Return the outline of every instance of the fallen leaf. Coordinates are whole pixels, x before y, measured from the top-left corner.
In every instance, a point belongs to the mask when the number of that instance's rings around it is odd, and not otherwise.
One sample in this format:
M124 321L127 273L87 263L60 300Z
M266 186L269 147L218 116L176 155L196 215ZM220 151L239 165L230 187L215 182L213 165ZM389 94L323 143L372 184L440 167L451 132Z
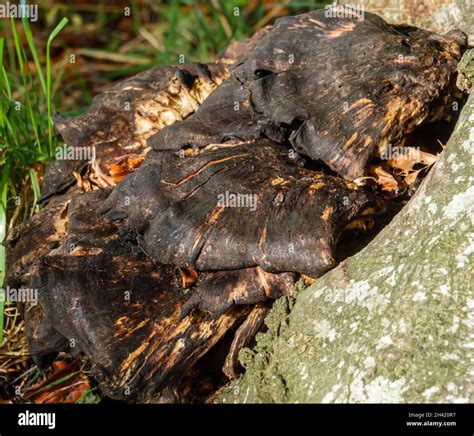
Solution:
M440 155L434 155L430 153L422 151L416 148L406 147L401 149L399 156L393 159L387 161L388 166L401 170L403 175L408 175L413 169L417 164L422 164L426 166L430 166L435 163L438 159Z
M375 176L376 182L381 187L382 191L388 192L389 193L394 194L398 193L399 189L399 184L393 175L382 167L382 164L369 165L369 173Z
M189 287L197 281L198 277L198 272L194 269L190 267L186 268L180 268L181 275L182 279L182 285L184 289L188 288Z
M108 169L114 183L117 184L118 183L129 174L134 171L141 166L145 155L130 155L110 165L109 165Z
M419 174L424 168L417 170L412 172L405 177L404 180L404 181L408 187L409 186L412 185L416 180Z
M82 372L79 359L76 359L69 364L63 360L52 363L53 374L45 380L30 388L22 397L36 404L59 403L73 403L81 397L86 389L91 387L84 373Z

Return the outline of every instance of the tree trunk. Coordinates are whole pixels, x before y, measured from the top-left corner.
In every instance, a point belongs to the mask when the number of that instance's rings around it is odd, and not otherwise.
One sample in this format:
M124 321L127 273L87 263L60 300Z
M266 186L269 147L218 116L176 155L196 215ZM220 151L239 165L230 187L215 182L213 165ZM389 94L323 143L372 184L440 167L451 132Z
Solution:
M244 349L239 356L247 371L242 378L223 389L219 402L474 402L474 314L474 290L472 284L472 257L474 243L473 220L474 192L473 180L474 168L474 94L471 93L443 154L412 199L383 231L363 250L320 278L311 286L299 292L295 300L285 298L277 301L266 321L269 328L267 333L259 335L256 347L252 350Z
M474 13L474 5L471 0L360 0L355 4L363 6L365 11L372 12L382 16L390 23L404 23L431 30L436 32L442 34L454 29L461 29L468 34L471 45L474 38L474 21L472 17ZM349 1L338 1L339 4L352 3Z

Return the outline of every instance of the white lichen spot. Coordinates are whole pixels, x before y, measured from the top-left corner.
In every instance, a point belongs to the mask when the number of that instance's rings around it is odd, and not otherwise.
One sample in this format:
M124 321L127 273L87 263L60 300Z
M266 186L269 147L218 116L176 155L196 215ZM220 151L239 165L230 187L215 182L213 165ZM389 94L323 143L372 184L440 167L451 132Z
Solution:
M428 212L431 214L435 214L437 212L438 208L436 203L433 202L429 204L428 208Z
M388 335L381 337L378 341L376 346L376 350L380 350L388 347L393 344L393 341L390 335Z
M354 354L359 352L359 347L357 343L352 343L347 347L346 348L346 352L349 354Z
M365 368L368 369L374 368L375 366L375 359L371 356L367 356L363 363Z
M453 319L453 324L450 329L451 333L455 334L458 330L460 325L460 318L458 316L454 316Z
M453 173L457 172L458 170L463 168L464 167L464 163L462 162L458 162L460 163L453 162L450 167Z
M347 374L349 374L349 375L354 373L356 369L357 368L353 365L349 365L347 369Z
M405 334L407 331L407 326L404 319L401 319L399 322L399 332L403 334Z
M309 376L307 367L304 365L300 365L300 377L302 381L305 381L308 377Z
M382 269L378 270L378 273L377 273L379 277L384 277L393 272L394 270L393 266L387 266L389 267L380 268Z
M316 337L329 340L329 342L333 342L336 338L337 334L336 329L332 328L330 323L328 320L324 320L318 321L314 320L316 321L313 321L313 330Z
M420 302L426 300L427 298L426 293L423 291L418 291L413 295L412 300L412 301L416 302Z
M463 250L462 254L468 256L474 253L474 233L470 233L468 236L468 244L464 250Z
M243 403L246 403L248 399L250 391L250 387L247 387L246 393L243 400Z
M288 340L288 345L290 348L294 348L295 346L295 337L293 334Z
M474 218L474 186L470 186L467 190L461 193L454 195L452 199L444 209L443 214L445 218L452 220L457 220L459 216L467 212Z
M394 271L390 277L386 279L386 283L392 287L394 287L397 283L397 276L395 272Z
M432 386L432 387L426 389L422 394L423 397L427 400L428 400L436 393L440 390L440 388L436 386Z
M456 255L455 259L457 263L456 264L456 268L460 269L471 263L469 259L474 252L474 233L470 232L467 236L466 246L463 248L461 247L462 251Z
M350 385L350 395L347 402L364 403L398 403L403 402L403 393L408 389L405 385L405 379L403 378L393 381L391 381L382 376L378 376L368 384L364 384L360 378L355 379Z
M403 272L405 268L405 264L404 263L400 263L397 268L397 272L399 273Z
M462 269L469 263L469 259L467 257L462 254L458 254L455 258L456 262L456 268L458 269Z
M449 297L450 293L450 285L448 284L444 284L439 287L439 293L443 295L444 296Z
M474 298L472 298L468 297L466 301L466 306L469 311L474 310Z
M459 360L459 355L456 353L446 353L441 357L442 359L442 360L446 361Z
M457 392L457 387L454 383L450 382L447 384L447 388L448 392Z
M469 139L463 141L461 145L464 150L472 153L472 144L474 141L474 127L471 127L470 131L469 132Z
M332 297L332 303L341 302L346 305L351 304L355 304L367 308L371 314L382 311L390 302L390 293L386 294L380 292L379 287L371 285L367 280L355 281L352 280L348 289L335 292Z
M334 401L336 394L340 388L341 386L341 384L335 384L329 392L323 397L322 402L323 403L331 403Z
M450 396L446 398L446 402L457 404L458 403L462 404L463 403L470 403L469 398L465 397L454 397Z
M312 295L310 301L312 302L315 300L320 298L324 295L326 295L328 290L327 286L325 286L321 288L316 288L312 293Z

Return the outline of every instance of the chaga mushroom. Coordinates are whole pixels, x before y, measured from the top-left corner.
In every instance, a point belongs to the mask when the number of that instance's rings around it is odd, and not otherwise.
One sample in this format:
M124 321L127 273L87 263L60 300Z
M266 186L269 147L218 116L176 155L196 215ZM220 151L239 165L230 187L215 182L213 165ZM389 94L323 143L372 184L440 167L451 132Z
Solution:
M458 30L443 36L413 27L389 25L382 18L366 12L362 20L350 7L341 15L335 10L320 10L297 16L281 18L262 36L244 48L241 57L233 56L236 61L231 68L231 76L207 99L196 113L182 122L165 128L150 138L148 142L156 150L176 150L190 145L200 147L213 143L240 141L254 141L259 138L267 138L280 143L289 141L296 150L315 160L321 160L341 176L352 180L363 175L367 162L373 157L382 154L388 145L401 146L406 136L419 124L441 119L449 115L449 100L453 97L457 63L467 43L467 36Z
M270 31L271 27L269 24L254 33L250 38L233 42L230 44L215 57L217 61L226 65L231 65L243 62L245 59L254 48L257 42L265 35Z
M216 360L230 379L239 372L237 354L259 330L274 299L293 293L294 284L302 273L316 278L335 265L335 246L342 231L375 200L372 193L345 179L361 177L369 160L384 151L389 143L400 146L416 125L448 116L456 65L466 41L461 31L444 36L407 26L392 26L368 12L364 17L331 18L326 10L303 15L281 19L244 42L234 44L221 54L219 64L196 64L149 70L114 86L111 90L95 98L89 113L79 117L55 117L55 125L71 149L90 148L96 150L93 161L61 160L48 166L43 184L43 209L26 223L12 231L7 241L7 286L39 289L39 304L21 304L32 356L40 367L48 364L59 351L80 351L90 358L93 376L105 393L113 398L144 402L191 400L197 397L187 379L199 380L207 363L224 348L224 357ZM148 154L147 141L155 147ZM307 157L302 159L291 147Z
M47 167L43 187L42 198L44 202L53 195L70 187L75 181L73 172L81 173L90 163L96 163L94 170L106 186L113 186L120 178L120 168L134 160L142 161L147 150L146 139L166 126L185 118L197 110L199 106L207 97L228 75L226 67L219 63L206 65L197 63L189 63L177 67L155 68L145 71L117 84L94 98L91 108L85 115L74 117L65 117L58 114L54 118L55 127L66 142L68 149L63 152L68 158L55 161Z
M202 271L236 269L259 266L269 272L295 271L317 277L335 265L333 250L341 231L371 200L370 195L340 178L300 167L291 161L286 147L266 141L261 141L257 144L233 145L213 145L193 156L184 157L170 152L155 152L149 155L145 164L116 187L100 209L111 219L125 224L125 228L137 231L139 243L147 254L162 263L195 268Z
M30 351L41 368L57 354L71 346L85 353L92 361L92 374L106 394L114 398L145 402L158 401L164 392L179 397L179 382L190 367L217 342L235 326L249 325L238 330L226 367L229 373L235 374L237 362L236 355L250 335L254 335L255 314L245 323L245 317L253 311L249 305L291 294L297 276L292 273L272 274L253 268L237 271L222 271L201 275L192 290L191 299L181 286L181 275L177 266L158 264L145 255L139 246L121 238L115 225L96 212L108 194L105 190L98 190L86 194L56 198L11 237L7 244L9 264L8 286L39 289L39 306L29 304L23 311L27 329ZM31 241L33 236L38 245L25 245Z

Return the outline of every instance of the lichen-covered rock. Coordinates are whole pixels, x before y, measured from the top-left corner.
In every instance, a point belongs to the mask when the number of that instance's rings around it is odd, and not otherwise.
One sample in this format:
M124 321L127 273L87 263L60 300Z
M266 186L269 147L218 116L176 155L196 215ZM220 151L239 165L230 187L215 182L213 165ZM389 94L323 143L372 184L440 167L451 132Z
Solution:
M298 294L295 302L288 299L279 300L267 319L269 331L260 337L254 350L245 350L239 354L247 370L241 380L230 385L221 393L220 402L474 402L474 345L472 332L474 327L474 299L472 258L474 243L474 97L471 93L445 151L412 200L378 236L362 251L344 262ZM288 304L295 305L290 312Z

